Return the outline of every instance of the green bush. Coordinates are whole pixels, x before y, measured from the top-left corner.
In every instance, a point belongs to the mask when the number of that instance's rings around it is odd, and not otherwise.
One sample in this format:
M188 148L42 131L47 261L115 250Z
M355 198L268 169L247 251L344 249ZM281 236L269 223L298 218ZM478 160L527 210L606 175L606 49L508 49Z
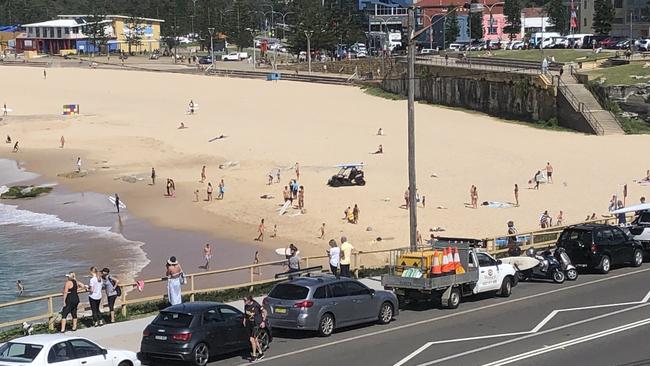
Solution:
M9 188L9 191L4 193L5 194L0 195L0 198L5 199L14 199L31 198L39 196L39 195L48 193L52 191L53 187L45 187L23 186L14 186ZM21 191L27 188L33 188L29 192L23 193Z

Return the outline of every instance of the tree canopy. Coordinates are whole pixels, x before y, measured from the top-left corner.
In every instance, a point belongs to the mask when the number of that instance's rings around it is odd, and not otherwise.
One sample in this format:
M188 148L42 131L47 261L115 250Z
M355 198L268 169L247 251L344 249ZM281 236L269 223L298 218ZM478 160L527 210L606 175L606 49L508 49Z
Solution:
M521 33L521 13L523 8L521 0L505 0L504 5L504 14L507 20L507 24L504 30L509 36L511 40L515 38L517 34Z
M595 0L594 5L593 28L595 33L599 35L608 35L611 30L615 15L615 10L611 0Z

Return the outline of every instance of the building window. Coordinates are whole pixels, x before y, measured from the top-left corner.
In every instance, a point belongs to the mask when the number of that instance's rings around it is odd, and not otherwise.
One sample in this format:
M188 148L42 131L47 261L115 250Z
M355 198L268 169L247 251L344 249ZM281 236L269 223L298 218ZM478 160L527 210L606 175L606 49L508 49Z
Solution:
M498 33L498 27L494 26L490 27L488 27L488 34L491 35L497 35Z
M74 34L78 34L79 28L77 27L73 27L72 29L72 33Z
M587 6L588 4L588 0L584 0L584 1L583 9L585 10L589 7Z
M57 29L57 38L62 38L62 29L63 28L59 27Z
M406 8L398 7L399 8L394 8L394 14L397 15L407 15L408 10Z
M585 26L586 28L587 24L587 18L585 18L587 17L583 18L583 26Z
M614 7L617 8L623 8L623 0L614 0Z
M50 27L49 30L49 36L50 38L54 38L55 36L55 29L54 27Z
M35 30L36 37L40 37L40 27L36 27Z
M64 30L66 35L70 34L70 29L69 27L65 27Z

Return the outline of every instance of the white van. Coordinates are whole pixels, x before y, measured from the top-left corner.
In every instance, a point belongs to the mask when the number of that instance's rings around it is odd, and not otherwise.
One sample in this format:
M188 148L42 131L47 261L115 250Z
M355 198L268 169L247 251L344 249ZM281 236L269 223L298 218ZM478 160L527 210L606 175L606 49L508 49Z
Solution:
M532 34L530 40L530 44L534 46L534 47L538 47L541 43L542 47L544 48L548 47L553 44L553 38L561 37L560 33L554 32L537 32Z
M584 38L593 36L593 34L575 34L571 35L567 35L565 38L569 41L569 46L567 47L571 48L575 46L574 45L578 48L580 48L584 45Z
M463 45L458 43L452 43L448 45L448 49L454 51L459 52L463 47Z

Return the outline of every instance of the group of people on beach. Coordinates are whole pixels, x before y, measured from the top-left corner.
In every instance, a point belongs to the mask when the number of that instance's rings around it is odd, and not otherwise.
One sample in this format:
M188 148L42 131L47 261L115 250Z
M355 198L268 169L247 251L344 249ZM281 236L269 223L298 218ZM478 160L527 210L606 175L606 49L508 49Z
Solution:
M89 281L87 286L79 281L75 272L71 272L66 275L63 291L63 307L61 311L61 323L60 330L63 334L67 330L66 325L68 316L72 316L72 330L75 331L78 325L78 318L79 292L87 291L92 314L92 326L100 326L104 324L100 309L103 296L102 291L105 292L110 315L109 319L111 323L115 322L115 313L114 309L116 299L121 296L122 290L119 284L119 280L111 276L109 268L104 268L100 271L94 266L89 268Z

